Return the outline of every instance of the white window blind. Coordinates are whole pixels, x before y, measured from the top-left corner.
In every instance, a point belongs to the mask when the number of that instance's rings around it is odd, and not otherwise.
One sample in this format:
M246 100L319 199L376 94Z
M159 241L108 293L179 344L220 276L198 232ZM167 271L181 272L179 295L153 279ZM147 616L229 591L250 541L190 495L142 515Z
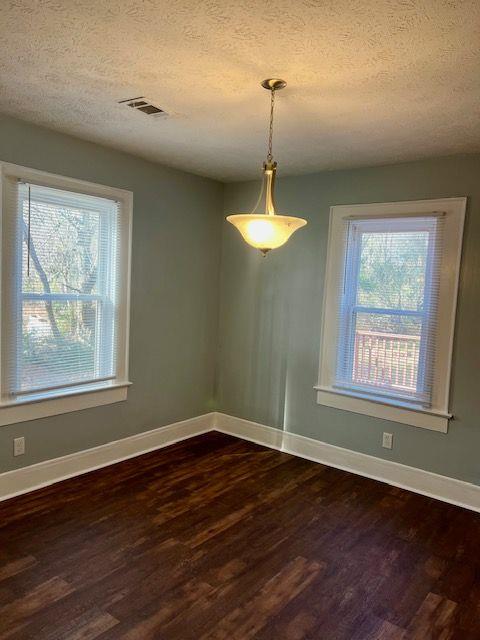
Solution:
M3 395L13 397L91 385L113 380L117 377L119 273L121 217L118 203L110 199L33 184L27 184L11 178L5 180L6 204L3 222L4 272L2 278L4 286L4 326L2 340L3 353L2 364Z
M347 217L344 222L346 242L344 267L338 291L339 331L336 372L333 386L368 396L372 396L429 407L434 383L434 359L437 340L437 312L442 259L443 215L380 217L359 219Z

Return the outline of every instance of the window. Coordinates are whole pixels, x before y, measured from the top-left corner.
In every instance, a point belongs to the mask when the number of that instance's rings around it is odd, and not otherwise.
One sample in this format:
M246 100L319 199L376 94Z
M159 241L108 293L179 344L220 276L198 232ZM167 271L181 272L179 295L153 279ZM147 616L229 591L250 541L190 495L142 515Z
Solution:
M393 399L405 400L426 407L431 406L432 359L436 333L440 257L443 225L441 216L345 220L347 242L345 262L345 275L340 293L340 329L335 386Z
M4 194L2 210L2 351L0 424L126 399L127 373L128 303L131 201L130 193L7 165L2 165L2 181Z
M318 403L414 425L445 431L448 424L448 393L458 274L465 203L465 198L436 201L332 207L319 384L316 388Z

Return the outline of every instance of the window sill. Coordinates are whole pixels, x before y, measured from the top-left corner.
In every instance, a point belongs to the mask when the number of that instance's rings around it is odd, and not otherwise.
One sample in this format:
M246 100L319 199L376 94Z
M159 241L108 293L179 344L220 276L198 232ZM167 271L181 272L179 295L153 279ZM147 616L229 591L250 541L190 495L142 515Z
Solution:
M70 389L61 393L39 394L24 397L14 400L0 403L0 426L42 418L120 402L127 400L127 392L130 382L120 382L107 385L100 385L86 389Z
M317 404L392 421L417 427L447 433L449 421L451 414L439 411L423 409L405 404L399 405L393 405L382 399L373 399L325 386L314 386L317 393Z

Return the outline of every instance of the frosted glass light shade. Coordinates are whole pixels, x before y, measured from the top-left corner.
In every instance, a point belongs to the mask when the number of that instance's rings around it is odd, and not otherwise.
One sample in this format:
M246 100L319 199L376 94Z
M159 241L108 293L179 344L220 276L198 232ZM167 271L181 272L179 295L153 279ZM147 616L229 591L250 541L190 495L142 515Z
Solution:
M260 214L235 214L227 216L226 220L236 227L246 242L253 247L259 249L264 253L268 251L279 247L286 243L292 234L298 229L307 224L306 220L292 216Z

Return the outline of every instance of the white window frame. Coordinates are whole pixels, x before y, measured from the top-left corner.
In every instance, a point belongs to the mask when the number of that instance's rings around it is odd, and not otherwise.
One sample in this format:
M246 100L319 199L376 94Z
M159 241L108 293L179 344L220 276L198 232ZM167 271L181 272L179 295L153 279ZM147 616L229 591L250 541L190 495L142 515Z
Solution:
M330 210L330 218L321 335L320 359L318 383L315 387L318 404L414 426L446 433L452 416L449 412L449 395L452 355L464 221L467 197L429 200L332 206ZM434 215L444 213L444 241L438 309L437 346L433 367L432 407L426 409L411 403L363 394L349 389L345 390L333 387L336 373L339 332L339 297L338 284L342 278L346 253L346 229L345 218L375 218Z
M127 399L127 390L131 383L128 377L129 353L130 283L133 194L129 191L45 172L0 161L0 221L3 222L4 211L7 205L4 187L5 179L12 179L39 184L50 187L118 201L120 205L120 215L125 216L120 227L125 230L120 240L122 254L127 257L121 264L118 276L120 280L119 319L118 328L119 336L115 378L94 383L90 385L65 388L18 396L10 400L0 399L0 426L11 424L123 401ZM2 290L3 274L0 272L0 300L3 300ZM3 247L2 226L0 226L0 247ZM2 317L0 317L0 339L2 336ZM0 377L3 370L0 365ZM2 259L1 268L5 266Z

